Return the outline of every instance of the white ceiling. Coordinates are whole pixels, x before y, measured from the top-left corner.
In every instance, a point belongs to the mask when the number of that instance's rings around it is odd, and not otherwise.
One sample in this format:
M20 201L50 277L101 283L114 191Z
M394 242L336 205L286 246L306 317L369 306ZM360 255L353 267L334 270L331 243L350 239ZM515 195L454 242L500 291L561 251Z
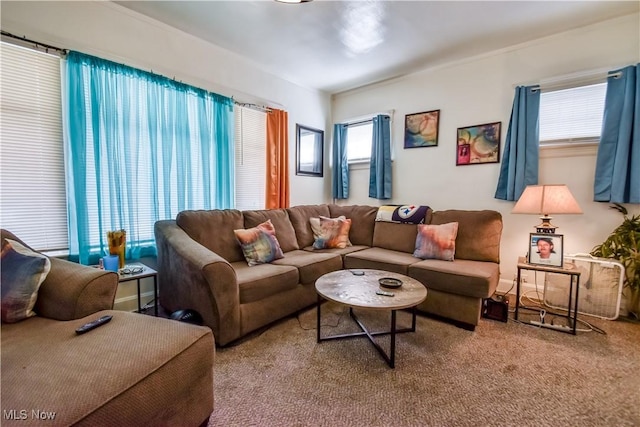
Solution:
M640 10L640 1L338 1L320 0L296 5L279 3L271 0L243 1L116 1L121 5L212 43L246 58L265 71L306 87L335 93L406 74L428 67L495 50Z

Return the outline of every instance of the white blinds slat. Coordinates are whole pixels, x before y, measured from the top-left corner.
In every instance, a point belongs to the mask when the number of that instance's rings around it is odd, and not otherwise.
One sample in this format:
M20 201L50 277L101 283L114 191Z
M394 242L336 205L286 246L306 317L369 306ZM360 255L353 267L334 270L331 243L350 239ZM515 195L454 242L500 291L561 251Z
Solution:
M244 210L255 209L264 209L265 205L266 150L266 113L241 106L236 106L235 117L236 196L236 209Z
M586 138L599 139L602 125L606 87L606 82L592 85L583 86L549 92L542 91L540 102L540 142L549 142L579 140Z
M39 250L68 248L67 217L65 190L60 88L60 58L2 42L0 49L2 67L0 87L2 98L0 109L0 167L0 225L14 233L31 246Z

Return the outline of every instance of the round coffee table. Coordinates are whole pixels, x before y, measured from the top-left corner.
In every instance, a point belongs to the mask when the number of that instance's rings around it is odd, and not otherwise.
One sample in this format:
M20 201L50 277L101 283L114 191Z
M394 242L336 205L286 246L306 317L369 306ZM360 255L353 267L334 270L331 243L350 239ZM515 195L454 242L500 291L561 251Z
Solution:
M423 284L412 278L398 273L369 269L351 269L332 272L324 275L317 279L315 286L318 295L317 314L317 342L361 336L366 336L391 368L395 368L395 339L397 333L410 332L416 332L416 314L415 307L427 298L427 290ZM329 300L349 307L350 315L363 332L321 337L321 311L320 306L323 299ZM385 310L391 312L391 325L389 331L377 332L369 332L353 312L353 308L363 308L375 310ZM410 328L396 329L396 312L401 309L411 309L412 315L412 324ZM378 281L382 278L392 278L402 281L402 287L390 289L381 287ZM390 335L390 347L388 355L384 350L373 338L378 335ZM380 290L393 293L393 296L378 295L376 292Z

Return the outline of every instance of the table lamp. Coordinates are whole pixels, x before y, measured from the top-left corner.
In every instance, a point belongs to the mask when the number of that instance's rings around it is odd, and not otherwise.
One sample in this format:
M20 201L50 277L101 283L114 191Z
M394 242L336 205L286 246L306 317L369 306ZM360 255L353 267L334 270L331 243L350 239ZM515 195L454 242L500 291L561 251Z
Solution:
M531 185L527 186L515 205L512 211L515 214L535 214L542 215L540 218L542 223L534 227L538 233L543 233L554 234L557 227L551 224L551 219L550 214L583 214L582 210L566 185L562 184L555 184L551 185Z

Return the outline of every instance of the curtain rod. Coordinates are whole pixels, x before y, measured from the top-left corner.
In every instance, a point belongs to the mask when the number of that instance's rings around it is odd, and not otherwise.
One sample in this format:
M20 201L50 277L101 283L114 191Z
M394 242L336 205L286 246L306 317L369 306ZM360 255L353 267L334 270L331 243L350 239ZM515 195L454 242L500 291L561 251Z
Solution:
M29 44L31 48L35 48L37 50L44 50L47 54L51 50L57 51L59 55L63 57L69 53L69 50L32 40L24 36L17 36L3 30L0 30L2 36L20 41L23 44ZM273 109L269 107L251 103L245 103L239 102L234 99L234 104L244 107L265 112L271 112ZM149 71L154 75L153 70ZM176 81L175 76L172 80Z
M68 49L65 49L43 43L39 42L29 39L24 36L17 36L8 32L1 30L1 36L21 41L24 44L28 44L32 46L28 46L34 48L38 50L44 50L46 54L51 50L57 51L59 55L64 56L68 55Z
M273 111L273 109L269 107L264 106L251 103L244 103L234 100L234 104L239 106L256 110L264 112L269 112Z
M624 72L621 71L613 72L601 69L575 73L541 80L537 83L525 84L519 84L512 86L514 87L521 86L532 87L532 91L550 91L564 89L579 86L600 83L604 83L608 77L620 78Z

